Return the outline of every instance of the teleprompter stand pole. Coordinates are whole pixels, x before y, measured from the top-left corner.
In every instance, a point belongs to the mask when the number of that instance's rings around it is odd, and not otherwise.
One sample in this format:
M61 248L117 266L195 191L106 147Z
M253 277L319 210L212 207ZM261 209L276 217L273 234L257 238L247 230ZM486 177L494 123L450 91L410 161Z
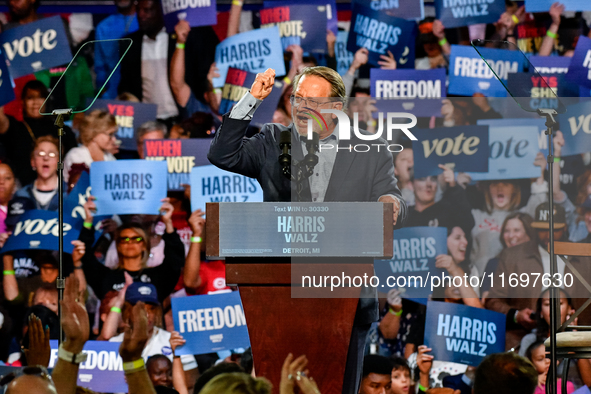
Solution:
M58 209L59 244L58 249L59 269L57 281L58 296L59 336L59 343L61 344L63 340L63 329L61 319L61 303L65 286L65 280L63 277L63 169L64 171L62 144L62 138L64 134L64 117L70 116L72 112L72 109L64 109L60 110L55 110L51 113L57 116L54 124L58 127L58 132L58 202L59 200Z

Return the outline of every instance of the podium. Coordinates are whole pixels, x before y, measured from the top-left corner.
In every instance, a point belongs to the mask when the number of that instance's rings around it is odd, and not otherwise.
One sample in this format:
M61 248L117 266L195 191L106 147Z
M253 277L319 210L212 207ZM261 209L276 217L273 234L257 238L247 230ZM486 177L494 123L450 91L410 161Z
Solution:
M373 274L373 259L392 257L392 205L379 203L269 203L208 203L206 210L206 253L209 258L226 258L226 282L239 288L249 333L256 375L268 378L278 391L283 361L290 352L296 357L305 354L309 361L307 368L323 394L341 394L350 338L362 288L356 287L365 276L366 284ZM333 276L338 276L347 286L331 290L330 286ZM375 293L364 291L365 296L373 298ZM347 277L351 277L352 285L348 287ZM314 287L326 283L329 287Z

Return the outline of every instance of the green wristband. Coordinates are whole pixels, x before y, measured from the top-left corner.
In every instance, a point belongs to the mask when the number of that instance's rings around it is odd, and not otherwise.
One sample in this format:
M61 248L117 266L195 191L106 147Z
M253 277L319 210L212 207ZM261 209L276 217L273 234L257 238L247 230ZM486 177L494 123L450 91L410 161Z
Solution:
M393 314L394 315L399 317L400 315L401 317L402 311L403 313L402 308L400 311L396 312L391 308L389 308L389 313Z
M200 243L202 242L202 238L198 236L193 236L195 237L191 237L191 243Z
M561 159L560 157L554 157L554 163L558 163L562 160Z
M113 306L110 310L111 312L122 313L122 311L119 307Z
M549 30L547 30L546 35L551 38L555 39L559 36L557 34L552 32Z
M4 270L3 273L3 275L15 275L15 271L13 270Z
M83 228L84 227L88 229L91 229L93 227L93 223L89 223L85 221L83 224Z
M442 46L446 45L448 42L446 38L445 37L440 40L438 42L439 45Z
M418 382L418 387L419 391L426 392L427 392L428 389L423 386L419 383Z

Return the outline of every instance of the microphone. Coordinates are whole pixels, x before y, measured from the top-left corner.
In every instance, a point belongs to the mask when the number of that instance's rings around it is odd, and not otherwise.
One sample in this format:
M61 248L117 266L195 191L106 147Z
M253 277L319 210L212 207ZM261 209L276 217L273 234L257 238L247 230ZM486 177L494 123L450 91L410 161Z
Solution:
M280 133L280 139L279 146L282 151L278 159L279 162L282 168L282 172L284 176L291 180L291 156L290 152L291 148L291 131L285 130Z
M318 163L318 157L316 154L319 148L319 134L316 132L312 132L312 140L306 139L306 148L308 152L304 159L304 162L306 166L307 172L307 177L312 176L313 174L314 168Z

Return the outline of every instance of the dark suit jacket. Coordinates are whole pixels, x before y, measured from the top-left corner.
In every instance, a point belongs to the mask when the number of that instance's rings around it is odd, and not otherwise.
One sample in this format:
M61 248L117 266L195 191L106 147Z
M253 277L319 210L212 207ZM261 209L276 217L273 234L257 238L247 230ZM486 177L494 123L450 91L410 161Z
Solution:
M299 161L304 157L298 134L293 124L288 127L278 124L265 124L259 133L250 138L244 137L250 121L231 119L227 113L211 145L208 157L211 163L222 169L257 179L263 189L264 201L280 201L285 202L298 201L292 198L295 192L295 184L282 175L278 159L281 152L279 148L279 135L284 130L289 130L292 135L292 146L291 151L292 159ZM396 227L402 227L406 213L406 205L396 184L392 156L383 145L379 152L375 150L364 153L352 152L345 150L338 151L324 201L329 202L368 202L377 201L380 196L390 194L397 196L402 204ZM379 317L377 300L375 296L376 289L362 289L363 295L359 302L354 325L362 325L377 321ZM348 141L339 141L339 146L347 146L351 144L368 143L357 138L352 132L352 139ZM308 186L302 193L304 201L311 201L310 191ZM387 144L384 140L369 142ZM375 298L367 298L372 292Z
M192 27L185 45L185 80L190 87L196 98L203 101L203 93L209 90L207 76L210 66L215 60L215 48L220 41L211 26ZM121 62L121 79L118 88L118 93L128 92L136 96L141 101L143 97L142 86L141 64L142 54L142 42L144 34L141 30L125 36L132 39L133 43L127 54ZM169 64L176 47L176 41L169 33L168 56Z

